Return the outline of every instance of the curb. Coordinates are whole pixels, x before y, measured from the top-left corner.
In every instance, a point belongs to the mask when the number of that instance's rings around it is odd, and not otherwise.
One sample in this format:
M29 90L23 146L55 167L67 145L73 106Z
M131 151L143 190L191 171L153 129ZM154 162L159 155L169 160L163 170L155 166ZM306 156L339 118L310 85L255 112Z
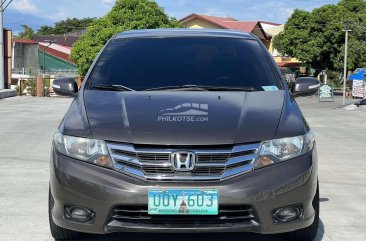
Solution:
M5 98L13 97L17 95L16 90L8 89L2 89L4 90L0 90L0 99Z

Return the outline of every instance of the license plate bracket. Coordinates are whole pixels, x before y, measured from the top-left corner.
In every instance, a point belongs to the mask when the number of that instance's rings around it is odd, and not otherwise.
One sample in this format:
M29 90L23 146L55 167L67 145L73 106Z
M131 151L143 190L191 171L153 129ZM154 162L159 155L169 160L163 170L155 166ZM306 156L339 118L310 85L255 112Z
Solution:
M199 190L199 189L168 189L164 190L148 190L148 214L151 215L218 215L218 190L212 189Z

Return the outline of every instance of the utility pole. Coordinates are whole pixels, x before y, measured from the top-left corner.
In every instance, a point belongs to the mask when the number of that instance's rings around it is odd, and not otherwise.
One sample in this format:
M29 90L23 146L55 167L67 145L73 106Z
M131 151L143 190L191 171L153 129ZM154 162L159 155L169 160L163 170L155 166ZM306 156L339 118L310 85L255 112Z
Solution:
M346 91L347 73L347 67L348 43L348 35L351 30L349 29L345 29L345 48L344 65L344 74L343 79L344 77L343 84L343 105L347 104L346 103Z
M5 79L4 72L4 39L3 30L4 32L3 25L3 16L4 12L13 0L1 0L0 11L0 90L5 88L4 87L5 82L4 79Z
M43 51L43 77L45 76L46 70L46 59L45 59L47 47L48 49L50 45L51 47L51 45L56 42L49 40L45 40L43 41L48 43L48 45L46 46L44 46Z

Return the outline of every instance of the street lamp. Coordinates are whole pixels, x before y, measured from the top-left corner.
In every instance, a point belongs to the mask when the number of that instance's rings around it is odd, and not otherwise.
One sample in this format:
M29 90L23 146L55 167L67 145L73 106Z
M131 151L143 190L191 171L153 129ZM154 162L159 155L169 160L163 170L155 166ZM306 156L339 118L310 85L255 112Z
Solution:
M346 103L346 91L347 73L347 67L348 43L348 35L351 30L349 29L345 29L345 48L344 65L344 70L343 91L343 105L347 104Z
M43 77L45 76L46 66L45 67L46 61L45 57L47 48L53 44L54 43L56 42L49 40L45 40L43 41L49 44L46 46L44 46L43 51Z
M45 79L46 67L46 60L45 55L46 57L46 51L49 46L50 46L54 43L55 43L54 41L50 40L45 40L43 41L49 44L45 46L44 45L43 52L43 75L42 82L43 82L42 86L44 86L45 84L44 77ZM43 87L42 87L43 89L43 96L45 96L45 91Z

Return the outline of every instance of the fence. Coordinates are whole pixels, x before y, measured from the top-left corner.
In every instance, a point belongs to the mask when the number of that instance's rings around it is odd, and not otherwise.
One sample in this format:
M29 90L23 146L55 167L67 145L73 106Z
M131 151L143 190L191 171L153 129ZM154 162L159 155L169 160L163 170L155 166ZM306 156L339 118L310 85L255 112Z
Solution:
M40 75L44 75L53 76L54 78L61 77L76 77L79 75L78 74L77 70L67 69L53 69L44 71L40 69L19 68L18 68L14 68L16 69L12 69L12 73L15 74L24 75L28 75L32 77L35 77Z

